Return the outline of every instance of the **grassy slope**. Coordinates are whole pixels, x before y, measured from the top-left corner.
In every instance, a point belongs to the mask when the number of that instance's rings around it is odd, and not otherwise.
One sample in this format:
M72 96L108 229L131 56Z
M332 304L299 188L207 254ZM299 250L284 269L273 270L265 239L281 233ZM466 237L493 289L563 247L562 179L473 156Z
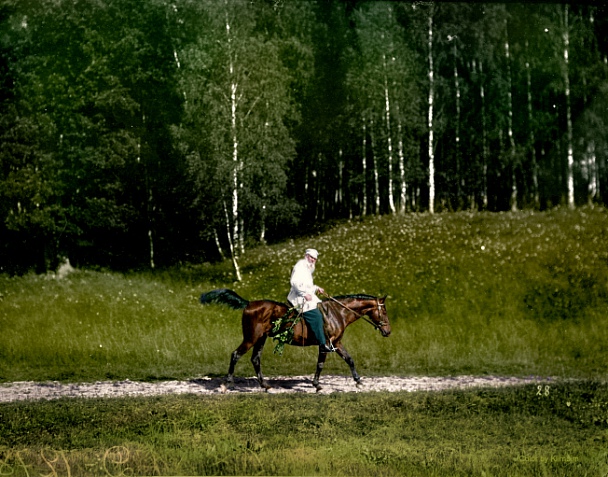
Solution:
M272 475L607 475L608 469L608 385L593 380L605 381L607 331L608 215L603 209L543 213L420 215L372 218L342 225L314 238L253 250L243 260L244 282L231 284L229 264L206 265L152 274L112 274L81 271L62 281L33 276L18 278L0 277L0 375L4 381L27 379L95 380L109 378L153 379L225 373L229 354L240 340L239 313L216 306L203 308L196 301L201 291L229 285L248 298L284 299L289 269L307 245L321 250L317 281L333 294L360 292L388 295L393 335L384 340L365 323L357 323L347 332L346 342L363 374L444 374L448 373L539 374L584 378L540 389L530 386L512 389L425 393L381 393L322 396L265 395L212 397L180 396L144 399L74 400L0 405L0 473L15 475ZM288 349L282 358L272 354L270 343L263 358L266 374L313 373L315 350ZM332 355L324 372L348 373L347 366ZM244 359L236 373L251 375L250 363Z
M316 280L332 294L354 293L389 294L388 309L393 327L392 337L384 339L363 321L353 324L344 339L362 374L485 374L548 375L604 379L608 333L608 212L598 208L573 211L558 210L546 213L458 214L387 216L345 223L312 238L252 250L242 259L244 281L233 285L229 263L183 268L154 273L121 274L80 271L61 281L32 275L21 278L0 277L0 381L27 380L72 380L185 378L226 373L229 354L241 342L240 312L217 306L201 307L197 300L202 290L230 286L247 298L285 300L289 271L306 246L315 246L321 251ZM316 357L314 349L289 348L282 357L272 354L272 342L267 343L262 365L266 374L312 374ZM347 365L332 355L324 372L348 374ZM237 366L237 374L252 375L252 369L247 356Z

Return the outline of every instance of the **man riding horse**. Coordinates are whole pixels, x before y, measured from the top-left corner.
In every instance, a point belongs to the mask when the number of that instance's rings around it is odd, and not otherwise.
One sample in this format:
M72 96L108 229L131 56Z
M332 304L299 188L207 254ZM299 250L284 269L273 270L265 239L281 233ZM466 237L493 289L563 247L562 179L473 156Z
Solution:
M391 335L391 326L386 310L385 297L378 297L365 294L356 294L333 297L329 297L324 306L327 323L327 337L323 327L324 317L316 306L320 301L316 296L317 292L325 293L322 288L314 285L312 275L318 252L313 249L308 249L304 258L294 266L291 279L292 287L288 297L291 305L270 300L246 300L230 289L218 289L202 294L200 298L201 304L221 303L236 309L243 309L241 321L243 334L242 342L231 354L230 364L226 381L228 385L232 385L235 367L240 358L253 348L251 360L260 385L266 389L270 388L263 375L261 368L261 358L266 338L275 336L277 322L281 324L283 318L289 315L289 307L297 305L314 332L314 337L307 332L303 321L292 328L293 334L290 344L296 346L319 346L316 371L312 383L318 392L321 388L319 381L322 370L329 351L335 351L349 366L354 380L359 385L361 380L352 358L341 341L346 327L361 318L367 321L385 337ZM326 343L326 337L330 339L330 347Z
M318 257L318 251L309 247L305 252L304 258L299 260L293 267L290 280L291 288L289 293L287 299L291 306L296 307L303 315L304 320L309 324L319 344L319 350L324 353L334 352L335 349L330 341L327 340L324 331L324 321L322 313L318 308L318 304L322 301L316 296L317 292L324 294L324 289L314 284L313 275Z

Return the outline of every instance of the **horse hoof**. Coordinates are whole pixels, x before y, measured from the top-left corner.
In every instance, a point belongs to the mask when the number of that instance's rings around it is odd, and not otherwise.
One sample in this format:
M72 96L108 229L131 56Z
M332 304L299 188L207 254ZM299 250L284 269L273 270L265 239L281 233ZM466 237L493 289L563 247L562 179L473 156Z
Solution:
M360 381L358 381L356 382L356 386L359 390L360 389L364 388L364 384Z

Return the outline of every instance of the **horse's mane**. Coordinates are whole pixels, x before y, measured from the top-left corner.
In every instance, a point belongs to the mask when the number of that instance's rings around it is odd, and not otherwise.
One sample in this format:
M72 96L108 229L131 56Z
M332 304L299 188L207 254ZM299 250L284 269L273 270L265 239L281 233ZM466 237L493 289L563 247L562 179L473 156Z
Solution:
M351 299L356 299L371 300L376 299L376 297L371 295L365 294L350 294L346 295L343 295L332 297L337 300L350 298Z

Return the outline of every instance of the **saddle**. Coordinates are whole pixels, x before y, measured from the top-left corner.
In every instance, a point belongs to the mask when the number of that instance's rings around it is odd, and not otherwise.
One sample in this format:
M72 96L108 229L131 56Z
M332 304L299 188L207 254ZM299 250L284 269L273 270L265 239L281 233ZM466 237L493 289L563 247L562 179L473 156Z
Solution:
M323 319L323 324L324 332L326 337L331 337L333 328L330 324L329 315L330 311L329 309L330 303L326 302L321 302L316 306L321 312ZM296 324L300 319L302 313L289 301L287 301L288 306L290 307L285 315L280 320L280 322L284 323L288 322ZM302 333L303 337L307 337L309 326L305 321L302 324Z

